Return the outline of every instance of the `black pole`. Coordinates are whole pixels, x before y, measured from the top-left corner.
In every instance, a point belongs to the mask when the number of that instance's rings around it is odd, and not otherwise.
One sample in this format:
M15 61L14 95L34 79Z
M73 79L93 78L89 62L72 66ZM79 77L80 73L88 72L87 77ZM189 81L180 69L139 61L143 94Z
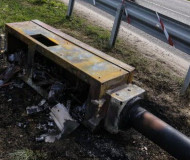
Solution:
M190 160L190 139L186 136L175 129L152 114L147 111L139 105L137 104L128 112L129 120L132 126L138 131L169 153L176 158L182 160Z

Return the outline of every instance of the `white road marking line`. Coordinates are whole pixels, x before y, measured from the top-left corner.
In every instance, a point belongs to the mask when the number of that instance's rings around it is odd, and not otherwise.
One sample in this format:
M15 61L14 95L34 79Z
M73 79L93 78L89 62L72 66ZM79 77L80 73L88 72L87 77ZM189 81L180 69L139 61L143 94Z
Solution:
M147 0L143 0L144 1L146 2L157 6L186 17L185 17L190 18L190 16L187 15L176 11L169 8L168 8L156 3L158 3L151 2ZM142 1L142 0L141 0Z

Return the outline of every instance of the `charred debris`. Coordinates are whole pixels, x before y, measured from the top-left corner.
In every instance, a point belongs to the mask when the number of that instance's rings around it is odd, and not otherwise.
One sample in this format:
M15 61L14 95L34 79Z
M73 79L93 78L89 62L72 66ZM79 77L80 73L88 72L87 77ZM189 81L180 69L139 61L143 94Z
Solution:
M33 68L32 75L32 79L36 85L43 89L43 93L47 93L45 97L47 98L42 100L36 105L30 106L26 106L26 113L29 115L39 114L41 112L49 110L49 115L47 115L46 123L40 123L35 127L40 130L48 132L36 137L36 141L39 142L43 141L52 143L54 141L66 136L76 129L79 125L84 119L85 111L86 95L82 92L89 89L79 80L73 83L72 81L75 81L75 79L71 79L66 76L62 76L63 70L58 66L53 64L47 59L40 57L36 57L41 61L36 61ZM24 82L18 82L14 80L14 77L18 77L22 79L23 76L27 74L25 68L20 66L25 66L25 60L26 50L19 50L19 51L9 54L6 58L8 62L8 66L1 71L0 78L0 88L7 86L16 87L22 89ZM29 122L17 122L16 125L21 128L26 128Z

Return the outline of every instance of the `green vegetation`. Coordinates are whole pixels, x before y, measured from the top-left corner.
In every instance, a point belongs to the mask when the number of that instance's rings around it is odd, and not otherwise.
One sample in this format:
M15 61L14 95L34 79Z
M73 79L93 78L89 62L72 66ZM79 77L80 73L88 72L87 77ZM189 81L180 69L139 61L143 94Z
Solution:
M24 150L18 150L14 152L9 154L9 159L12 160L39 160L46 159L47 157L46 153L35 152L31 150L27 149L22 149Z
M107 41L109 37L109 33L107 31L100 29L102 28L91 26L93 25L87 25L84 20L78 17L79 16L72 17L72 20L68 20L65 15L66 15L66 10L67 10L66 6L62 3L58 1L54 0L13 0L15 1L9 0L0 0L1 5L0 6L0 32L3 32L5 23L15 22L22 21L26 21L36 19L40 20L50 25L52 25L56 27L65 28L71 30L80 30L84 32L89 36L93 35L93 38L96 38L97 42L98 43L103 44L101 43Z
M19 0L0 0L0 28L3 29L5 23L20 21L25 21L33 19L38 19L47 23L51 24L55 24L64 22L65 18L64 17L65 11L66 13L66 8L61 2L57 2L52 0Z

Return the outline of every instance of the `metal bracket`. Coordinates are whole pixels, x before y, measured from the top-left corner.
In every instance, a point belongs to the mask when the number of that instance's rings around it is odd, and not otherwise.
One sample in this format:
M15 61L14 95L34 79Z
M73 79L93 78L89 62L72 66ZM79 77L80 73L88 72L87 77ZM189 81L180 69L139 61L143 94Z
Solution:
M132 84L129 84L127 85L121 89L117 91L113 92L110 94L111 98L105 121L105 124L104 124L107 131L108 131L111 133L118 133L119 129L118 125L119 121L120 115L122 111L129 101L137 97L141 97L144 95L145 91L145 90L137 86Z

